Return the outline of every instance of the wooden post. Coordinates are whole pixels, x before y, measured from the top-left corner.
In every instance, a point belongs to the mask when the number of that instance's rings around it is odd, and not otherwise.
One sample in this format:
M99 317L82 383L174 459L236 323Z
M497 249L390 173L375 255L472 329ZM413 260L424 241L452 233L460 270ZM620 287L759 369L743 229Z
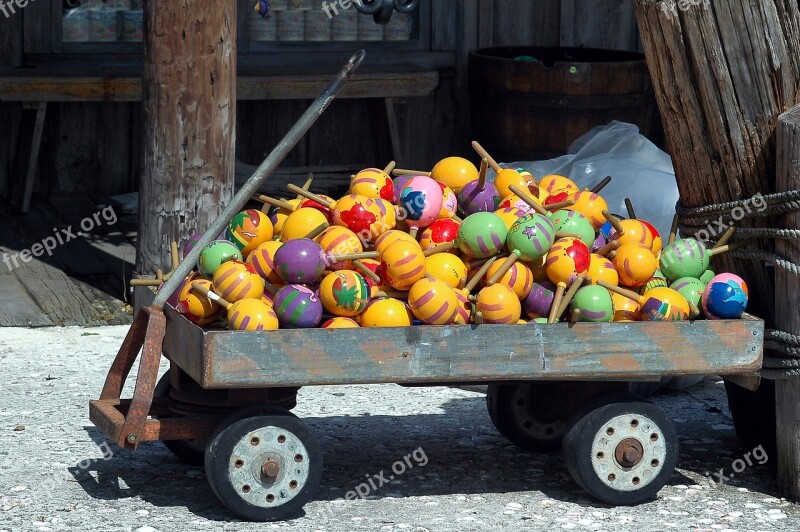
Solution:
M771 192L774 184L775 165L774 132L777 116L798 101L800 82L800 55L796 52L800 38L800 10L797 3L777 0L702 0L696 3L677 0L636 0L636 12L645 52L676 173L680 195L685 206L692 207L740 199ZM772 323L774 297L772 270L757 262L721 257L714 261L717 270L737 272L745 278L753 296L748 310ZM769 221L762 219L740 225L765 226ZM757 244L768 250L771 243L763 241Z
M236 1L188 0L173 2L151 0L145 3L145 52L143 86L144 130L144 165L139 197L139 228L136 266L139 272L150 272L169 266L170 241L183 242L187 237L205 230L233 195L234 173L236 54Z
M776 380L777 467L779 487L786 496L796 501L800 499L800 379L796 378L789 380ZM800 105L779 117L777 132L777 170L776 191L800 190ZM797 278L786 270L775 268L776 303L776 328L800 336L800 291ZM800 242L793 240L780 240L776 246L777 253L795 263L800 263ZM800 212L791 212L781 215L778 226L783 228L800 230Z

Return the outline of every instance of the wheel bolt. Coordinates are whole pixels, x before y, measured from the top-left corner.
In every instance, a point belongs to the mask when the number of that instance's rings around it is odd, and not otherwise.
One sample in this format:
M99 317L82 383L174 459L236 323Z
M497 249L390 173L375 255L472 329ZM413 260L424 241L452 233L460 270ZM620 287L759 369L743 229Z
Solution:
M262 474L267 477L272 478L277 477L280 472L280 464L274 459L270 458L265 461L262 465Z

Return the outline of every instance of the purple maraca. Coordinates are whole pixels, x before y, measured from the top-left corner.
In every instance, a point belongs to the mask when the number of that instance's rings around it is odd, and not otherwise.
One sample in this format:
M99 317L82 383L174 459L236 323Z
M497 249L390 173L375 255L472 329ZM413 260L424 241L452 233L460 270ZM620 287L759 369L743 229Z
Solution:
M545 318L549 315L555 295L556 285L549 281L542 281L540 282L535 282L529 294L523 301L523 308L527 316L532 319L541 317Z
M282 287L275 295L273 301L273 306L279 321L281 328L313 328L319 326L322 319L323 307L317 291L303 285L293 284Z
M458 196L458 205L462 212L467 216L479 212L494 212L498 209L501 199L500 194L496 187L491 183L486 181L486 174L488 170L488 161L485 157L481 163L478 179L468 183L463 187Z
M275 267L282 279L288 283L313 285L319 283L326 268L325 255L323 249L313 240L305 238L286 241L275 253L274 259Z
M187 239L184 243L182 257L185 258L194 248L200 240L203 234L196 234Z

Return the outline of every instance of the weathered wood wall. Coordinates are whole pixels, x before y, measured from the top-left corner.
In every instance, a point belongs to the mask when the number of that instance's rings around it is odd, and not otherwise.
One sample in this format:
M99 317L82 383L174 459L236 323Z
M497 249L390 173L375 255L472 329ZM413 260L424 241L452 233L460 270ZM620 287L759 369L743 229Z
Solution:
M4 125L0 133L0 197L8 197L12 155L16 140L15 135L21 110L18 105L0 103L0 124ZM22 22L21 17L0 18L0 67L13 66L17 63L21 53L21 32Z
M441 72L441 84L430 97L406 101L397 107L404 166L425 168L451 153L469 153L469 125L467 93L465 82L466 52L471 48L496 45L589 46L635 50L640 48L631 0L436 0L433 4L431 50L453 52L455 70ZM141 103L66 103L49 105L36 191L43 194L68 194L80 192L112 194L136 190L141 172ZM382 113L376 102L340 100L336 102L286 160L288 166L342 165L356 163L381 164L389 155L386 133L369 129L369 118ZM292 124L308 103L304 101L241 101L237 110L237 159L255 165ZM21 17L0 21L0 67L19 54L19 48L6 43L20 41ZM7 197L7 186L12 127L0 129L0 197ZM0 123L9 124L18 113L18 104L0 103Z

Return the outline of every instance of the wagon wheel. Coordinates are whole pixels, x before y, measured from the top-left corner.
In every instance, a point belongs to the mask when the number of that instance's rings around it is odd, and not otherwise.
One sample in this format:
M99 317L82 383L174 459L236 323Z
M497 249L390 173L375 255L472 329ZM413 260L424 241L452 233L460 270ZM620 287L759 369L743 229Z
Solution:
M304 423L288 411L272 407L269 413L237 420L231 423L222 422L211 438L205 452L205 471L212 489L218 497L228 508L245 519L255 521L274 521L296 516L318 487L322 473L322 454L319 445Z
M666 483L674 471L678 454L678 439L674 427L661 410L652 404L628 394L609 394L592 401L573 418L565 433L563 441L564 458L570 475L582 488L601 501L617 505L634 505L651 499Z
M184 462L190 465L198 466L204 463L206 440L201 439L199 440L162 440L162 442L174 455ZM169 396L171 386L169 373L165 373L160 379L155 388L154 397L161 398Z
M510 441L524 450L538 452L550 452L558 450L561 446L561 440L572 411L568 398L572 383L547 382L532 382L521 384L493 384L489 386L487 394L487 406L490 417L497 430Z

